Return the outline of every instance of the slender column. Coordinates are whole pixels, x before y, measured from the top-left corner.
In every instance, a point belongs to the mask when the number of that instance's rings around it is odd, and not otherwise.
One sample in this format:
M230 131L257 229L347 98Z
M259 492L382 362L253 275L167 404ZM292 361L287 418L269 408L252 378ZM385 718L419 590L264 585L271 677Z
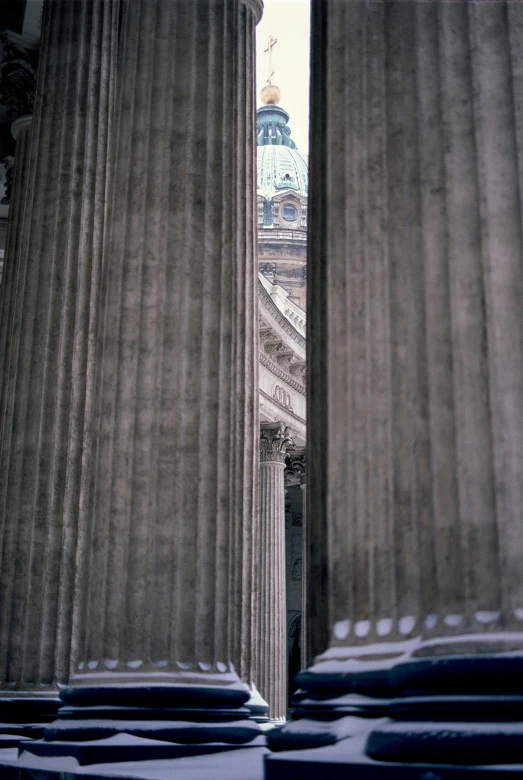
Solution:
M287 450L293 443L288 430L282 422L263 422L261 426L260 447L260 507L259 594L260 603L259 608L260 615L258 627L259 641L259 686L261 694L269 702L269 715L272 720L285 720L287 708L287 694L286 601L285 552L285 511L284 470Z
M257 407L254 142L254 29L262 3L233 0L136 0L125 5L122 20L116 110L118 121L109 239L103 278L102 332L99 345L98 425L92 502L82 506L81 521L86 526L85 553L78 573L71 686L60 694L78 712L55 723L48 736L75 740L80 717L89 733L110 737L116 730L160 739L146 755L177 755L200 750L200 743L245 743L260 733L242 706L250 696L230 662L237 659L242 626L232 626L250 606L252 573L249 541L255 495L252 462ZM133 723L100 720L98 706L135 707ZM237 719L227 723L215 709L236 709ZM128 758L144 754L140 745L126 743ZM238 546L245 556L238 585ZM92 745L98 759L105 746ZM108 745L109 760L117 759Z
M302 493L302 594L302 618L301 641L301 668L304 669L310 664L309 653L310 640L309 642L310 621L308 615L308 589L309 585L308 580L308 569L310 556L308 535L306 503L307 499L306 488L306 475L304 472L303 481L300 486Z
M306 503L306 481L307 477L306 468L306 448L290 450L288 454L288 466L298 481L302 494L302 580L301 633L301 668L303 669L307 667L309 663L308 650L309 645L308 636L310 621L308 615L308 570L310 554L307 532Z
M308 347L313 363L309 413L312 474L319 451L326 461L325 482L310 481L310 511L324 517L328 543L329 616L332 626L331 647L300 680L308 690L363 694L377 688L384 697L410 691L413 698L398 702L389 723L374 728L365 743L366 756L390 762L482 764L521 763L523 727L498 694L520 694L522 686L509 683L523 672L523 584L521 524L523 505L523 320L520 309L523 292L522 168L523 150L523 6L510 2L337 2L314 2L311 194L311 314ZM461 713L448 701L417 700L434 693L469 697ZM356 732L348 721L328 728L333 739ZM512 720L511 728L487 722ZM340 762L358 764L356 753Z
M29 124L19 119L16 164L0 315L0 677L0 688L7 693L50 692L68 681L79 503L89 464L89 432L91 423L92 357L104 231L109 138L113 135L111 106L118 31L119 3L100 0L72 3L67 0L48 0L45 6L31 144L28 150Z

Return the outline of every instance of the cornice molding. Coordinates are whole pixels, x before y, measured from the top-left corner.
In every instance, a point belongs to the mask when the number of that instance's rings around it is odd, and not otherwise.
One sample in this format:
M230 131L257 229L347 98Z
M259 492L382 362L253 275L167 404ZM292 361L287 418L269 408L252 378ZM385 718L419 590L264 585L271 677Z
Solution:
M270 314L271 318L277 322L279 326L283 328L288 335L290 335L297 345L301 347L305 352L306 346L306 341L299 332L278 308L259 280L258 281L258 297L263 306Z
M288 375L285 371L274 364L261 350L259 355L260 363L272 373L303 396L306 396L306 387Z

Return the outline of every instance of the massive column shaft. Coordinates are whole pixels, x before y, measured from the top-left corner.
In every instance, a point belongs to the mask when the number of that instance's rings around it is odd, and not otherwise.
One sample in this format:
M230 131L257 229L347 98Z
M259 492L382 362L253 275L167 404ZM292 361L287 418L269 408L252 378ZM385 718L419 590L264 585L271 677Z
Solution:
M419 636L427 639L522 630L523 584L519 527L523 501L521 474L523 454L523 321L518 310L523 284L520 175L522 138L521 36L523 10L514 3L317 3L316 76L314 142L311 178L317 209L311 209L311 257L316 262L313 272L324 276L324 298L311 302L311 312L321 326L310 330L310 350L324 361L311 396L310 418L324 424L323 445L311 448L311 458L327 455L326 490L311 480L311 512L326 516L329 551L329 613L337 646L397 641Z
M67 0L48 0L45 5L31 147L28 151L28 127L20 129L0 313L0 625L0 689L12 691L49 690L68 681L78 514L86 472L89 467L94 335L105 224L106 183L112 115L111 106L117 42L119 3L100 0L72 3Z
M86 507L87 551L80 591L84 594L75 633L74 686L158 682L240 689L230 666L231 657L248 667L232 622L250 607L249 533L252 526L254 475L243 458L252 455L256 407L254 182L253 129L254 26L260 6L237 0L208 0L189 3L166 0L141 0L128 5L123 22L117 145L110 242L104 280L103 334L100 357L100 420L97 443L97 465L92 506ZM233 566L239 546L244 548L244 569L239 573Z
M391 719L378 726L349 718L325 727L318 743L371 731L363 746L330 756L333 763L315 769L317 776L329 777L334 764L365 764L368 772L387 775L392 763L447 764L521 764L522 719L499 694L520 695L523 663L523 585L521 523L523 504L523 321L520 304L523 291L522 170L523 138L523 6L510 2L345 2L316 0L313 4L313 106L310 227L311 266L309 334L310 376L310 515L323 518L327 539L329 620L334 628L330 648L300 680L310 690L349 695L337 708L338 717L361 705L363 716L376 714L371 696L396 697L394 705L379 712ZM285 776L288 766L275 760L271 780ZM321 459L326 458L322 482L314 476ZM369 769L368 757L385 762Z
M263 422L261 426L260 449L260 520L259 579L258 668L260 693L269 704L269 715L272 720L282 720L286 718L287 706L286 588L285 563L285 508L284 471L287 448L292 446L292 440L283 423Z

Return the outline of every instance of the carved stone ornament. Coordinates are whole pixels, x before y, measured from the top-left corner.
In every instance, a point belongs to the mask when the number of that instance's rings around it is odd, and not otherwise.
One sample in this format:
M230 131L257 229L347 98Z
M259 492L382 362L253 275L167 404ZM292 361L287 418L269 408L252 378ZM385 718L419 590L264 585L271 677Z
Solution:
M291 472L296 477L296 484L302 485L306 483L306 448L300 448L292 450L288 451L287 464L287 471Z
M274 341L277 337L273 330L269 327L265 326L261 327L259 332L260 336L260 340L262 343L270 341Z
M290 429L281 422L262 422L260 428L260 462L278 462L284 465L288 449L294 444L290 434Z
M23 115L31 114L33 109L36 81L37 50L38 42L31 37L20 35L9 30L0 33L0 39L3 49L3 58L0 64L0 103L5 106L7 118L12 121Z
M278 339L273 341L264 341L264 348L267 354L271 355L271 356L275 355L283 349L284 345L282 340Z
M276 355L276 359L279 364L287 368L291 366L292 363L296 361L296 357L295 353L291 350L285 350L280 352Z
M14 172L14 158L12 155L8 155L1 160L4 167L5 175L5 182L4 187L5 193L0 201L0 205L9 205Z
M289 366L290 373L296 375L301 376L305 376L306 372L306 361L300 361L294 363Z
M276 385L273 394L273 399L279 404L289 411L293 411L291 394L284 388L283 389L280 385Z

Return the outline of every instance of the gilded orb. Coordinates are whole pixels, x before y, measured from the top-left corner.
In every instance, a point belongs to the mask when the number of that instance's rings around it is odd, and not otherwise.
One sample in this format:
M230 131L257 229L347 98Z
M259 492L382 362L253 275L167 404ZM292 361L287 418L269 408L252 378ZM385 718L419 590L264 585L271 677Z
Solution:
M268 105L278 105L280 98L280 89L276 85L270 84L265 85L260 93L260 97L263 104Z

